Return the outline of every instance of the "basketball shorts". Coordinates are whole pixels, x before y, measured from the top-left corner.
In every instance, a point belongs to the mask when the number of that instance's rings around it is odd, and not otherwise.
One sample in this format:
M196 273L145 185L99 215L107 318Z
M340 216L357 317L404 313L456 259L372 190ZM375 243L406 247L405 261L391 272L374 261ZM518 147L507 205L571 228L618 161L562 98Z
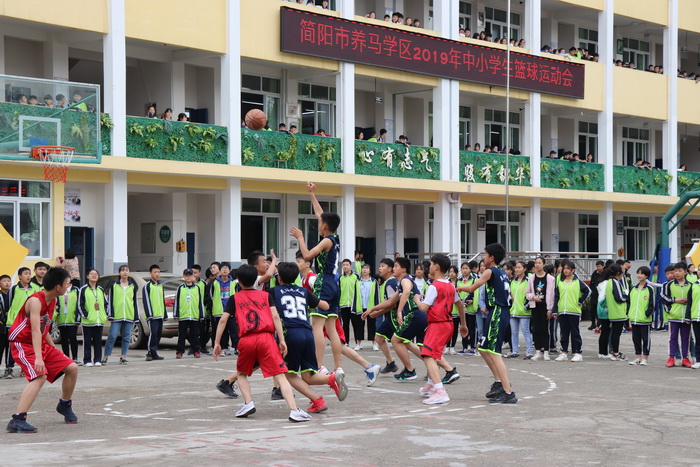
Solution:
M402 324L396 328L395 335L397 337L405 343L412 342L415 338L418 345L422 345L427 325L427 318L426 314L418 310L410 311L405 317L404 315Z
M42 357L45 368L43 372L37 374L35 367L36 358L32 344L17 342L10 342L12 357L22 370L27 380L31 381L43 375L47 375L47 382L52 383L63 375L64 369L74 361L70 359L54 346L49 345L42 341Z
M502 343L505 337L506 330L509 324L510 316L510 312L509 308L504 308L496 305L489 313L486 318L485 328L482 336L478 344L478 350L484 352L501 355L502 347Z
M259 364L261 370L264 377L268 377L285 373L288 371L279 349L278 344L273 335L267 332L248 334L240 338L238 346L239 353L237 361L237 371L250 376Z
M308 314L311 316L320 316L324 318L336 318L340 317L340 291L333 275L327 278L324 276L318 276L314 285L314 294L318 296L320 300L326 301L329 305L328 310L322 310L319 308Z
M442 359L443 351L445 347L452 337L454 326L452 321L443 321L441 322L429 322L427 328L421 349L421 356L431 357L437 360Z
M338 335L342 344L344 344L347 342L345 333L341 323L340 319L336 319L335 324L335 328ZM326 330L324 326L323 332L325 338L329 338Z
M393 320L388 316L384 314L385 319L378 325L375 331L375 334L385 338L386 340L390 341L394 334L396 330Z
M311 330L307 328L300 327L298 328L287 328L285 331L285 338L288 350L285 360L286 365L289 373L317 372L318 368L313 334Z

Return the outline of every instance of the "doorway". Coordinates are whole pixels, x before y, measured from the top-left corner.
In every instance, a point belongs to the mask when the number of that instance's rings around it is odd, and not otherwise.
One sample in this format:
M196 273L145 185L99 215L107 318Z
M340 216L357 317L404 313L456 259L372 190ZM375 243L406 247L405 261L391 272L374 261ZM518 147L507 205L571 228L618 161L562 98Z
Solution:
M94 228L88 227L65 227L65 233L64 248L72 250L79 262L79 269L81 276L81 282L83 277L89 269L94 268Z

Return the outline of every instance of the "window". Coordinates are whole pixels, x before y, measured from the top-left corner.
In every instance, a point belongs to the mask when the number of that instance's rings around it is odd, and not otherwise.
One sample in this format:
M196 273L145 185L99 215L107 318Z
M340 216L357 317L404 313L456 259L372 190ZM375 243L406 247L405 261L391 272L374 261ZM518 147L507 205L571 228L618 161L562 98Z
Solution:
M623 165L633 165L637 159L641 159L645 161L649 161L650 138L650 134L649 130L623 127Z
M461 251L459 252L463 255L466 255L470 253L470 237L471 215L471 209L467 208L461 208L460 213L460 245Z
M493 146L497 145L500 150L504 150L505 134L506 112L499 110L485 109L485 130L486 140L485 145ZM515 112L511 112L509 125L510 127L510 140L507 145L515 150L519 150L520 136L520 114Z
M624 226L624 234L625 258L633 261L648 260L651 254L649 240L649 227L650 221L648 217L640 217L624 216L623 220Z
M505 210L486 210L486 244L495 243L500 243L506 246L506 231ZM519 235L520 211L509 211L510 248L505 248L510 251L519 251Z
M29 250L28 257L33 258L46 258L50 256L51 223L51 182L22 180L0 179L0 223L13 238Z
M299 83L298 92L302 115L301 120L301 132L304 134L314 134L320 129L324 130L326 134L330 135L334 134L336 124L335 111L336 89L335 87L305 83Z
M579 42L578 47L585 50L588 50L590 54L598 53L598 31L590 29L583 28L579 28Z
M494 8L487 7L485 8L486 18L486 31L491 33L494 39L508 36L507 31L507 11ZM520 14L511 12L511 33L509 39L519 40L520 34Z
M472 6L471 3L464 1L459 1L459 27L467 30L471 30Z
M598 238L599 234L598 230L599 220L597 214L578 214L578 251L587 252L598 252L599 247Z
M460 150L465 148L466 145L471 144L471 140L470 136L471 130L471 108L464 106L459 106L459 146Z
M578 149L578 153L585 158L590 152L594 157L594 161L598 160L597 154L598 144L598 123L579 122Z
M281 79L242 74L241 110L242 121L249 110L256 109L262 110L268 116L268 127L276 130L280 121L280 103L281 83Z
M311 201L305 200L298 200L298 215L299 213L298 227L304 234L305 240L308 248L310 249L314 247L319 243L320 239L318 231L318 220L315 215ZM329 201L322 201L318 200L324 212L338 212L337 203Z
M244 256L255 250L259 250L266 253L271 249L279 250L281 199L242 198L241 233L241 251Z
M631 62L635 63L635 69L646 70L650 62L650 42L642 41L635 39L627 38L623 38L623 53L622 60L625 62Z

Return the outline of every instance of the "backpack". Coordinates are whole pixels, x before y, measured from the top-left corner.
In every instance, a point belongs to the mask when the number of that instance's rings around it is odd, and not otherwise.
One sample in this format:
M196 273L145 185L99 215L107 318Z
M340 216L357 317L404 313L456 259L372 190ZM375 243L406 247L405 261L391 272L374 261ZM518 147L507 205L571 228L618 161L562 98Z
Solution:
M606 298L602 298L602 300L599 300L597 304L597 315L599 319L609 319Z

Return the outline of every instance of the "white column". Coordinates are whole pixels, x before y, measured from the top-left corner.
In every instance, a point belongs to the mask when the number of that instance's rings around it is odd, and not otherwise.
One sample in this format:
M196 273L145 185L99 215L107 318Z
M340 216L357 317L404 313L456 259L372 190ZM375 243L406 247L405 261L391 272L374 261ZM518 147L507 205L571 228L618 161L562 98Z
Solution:
M679 247L680 243L681 228L679 227L671 232L669 236L668 243L671 250L671 263L681 260L680 255L680 251ZM674 216L670 222L675 223L678 221L678 217Z
M524 103L525 140L523 147L523 153L530 156L531 182L533 187L540 187L541 135L541 93L531 92L529 101ZM542 17L541 12L541 0L529 0L525 3L524 26L526 46L533 55L540 55ZM535 238L538 246L533 250L539 250L539 238ZM539 205L537 215L539 220ZM536 224L539 231L539 221Z
M354 257L356 230L355 199L354 186L344 186L342 197L342 213L340 226L341 252L343 258L349 258L352 260Z
M448 180L459 181L459 142L458 138L459 100L459 82L446 79L440 79L437 86L433 91L433 146L440 149L441 180Z
M435 31L439 33L442 37L449 39L457 39L459 31L458 24L459 0L442 0L435 3L433 8ZM427 17L426 19L426 26L427 24Z
M678 0L669 0L669 26L664 29L664 70L667 70L665 77L669 80L668 87L668 118L663 124L663 166L673 178L669 185L669 195L677 196L677 186L676 179L678 162L678 119L677 115L678 97L678 80L675 72L678 68L679 63L678 54ZM678 249L672 252L672 257L679 254Z
M437 252L459 254L459 241L458 237L459 227L459 218L458 216L460 203L456 203L457 209L457 217L454 212L455 209L448 199L450 194L441 193L439 200L433 204L434 209L433 232L433 252ZM457 239L457 244L453 245L455 236Z
M43 43L44 53L44 77L48 79L59 78L69 80L69 49L68 44L59 42L58 38L58 34L50 34L50 40ZM38 96L39 102L43 102L43 96Z
M188 228L188 197L190 194L186 192L176 192L172 194L172 212L171 216L173 225L172 224L173 245L180 240L186 240L186 235ZM183 269L193 265L187 263L188 256L186 252L178 252L173 248L171 251L172 267L172 271L177 274ZM188 250L195 246L187 244Z
M541 220L542 222L541 209L541 200L537 196L532 199L532 204L526 217L527 231L530 235L529 244L526 244L526 248L530 251L536 251L534 252L542 251L543 247L542 237Z
M119 265L128 263L127 243L128 233L127 226L128 212L127 201L128 197L127 174L125 171L112 171L112 181L105 185L105 206L104 208L110 219L114 219L114 222L107 222L105 225L105 252L104 267L101 274L109 274L118 272Z
M604 209L598 212L599 216L599 251L606 253L610 252L614 253L616 252L615 245L616 227L614 221L613 210L613 206L611 202L605 202Z
M173 110L173 119L174 121L179 113L184 112L186 99L185 70L185 63L173 61L171 64L171 107Z
M403 257L405 254L404 247L406 242L404 242L406 234L405 227L405 206L400 204L395 204L393 212L394 216L393 217L394 222L393 226L395 235L395 251L400 253Z
M354 148L355 134L355 81L354 64L341 62L339 65L339 71L336 77L337 100L338 106L336 110L336 119L338 123L337 135L341 140L341 152L343 172L352 175L355 171L355 152Z
M600 62L604 68L603 91L603 111L598 114L598 162L604 164L605 191L612 192L614 182L613 173L615 145L613 139L614 130L613 107L614 90L613 81L613 60L615 56L614 31L614 9L613 0L605 0L604 10L599 13L599 46Z
M239 179L229 179L226 190L225 188L217 198L216 206L218 214L215 219L216 237L216 257L226 261L238 262L242 258L240 237L241 225L241 188ZM283 236L283 245L286 241L287 237ZM285 249L283 247L281 251L275 254L280 254Z
M524 21L524 38L526 42L526 48L530 49L530 53L534 55L539 55L542 42L542 36L541 32L542 24L542 7L541 0L529 0L525 2Z
M126 157L126 62L125 39L125 13L124 0L108 0L108 18L109 32L104 36L103 41L104 94L105 112L110 114L113 124L111 139L111 155Z
M241 165L241 134L239 126L241 113L240 91L241 87L240 40L240 30L239 26L240 16L240 0L227 0L227 9L226 13L227 31L226 39L227 53L222 56L220 67L220 84L221 90L220 94L221 124L228 127L229 132L228 147L228 163L235 165Z
M375 223L376 229L376 249L377 261L385 257L393 257L396 248L395 245L387 245L387 231L391 231L394 232L393 215L393 203L386 201L379 201L376 205Z

